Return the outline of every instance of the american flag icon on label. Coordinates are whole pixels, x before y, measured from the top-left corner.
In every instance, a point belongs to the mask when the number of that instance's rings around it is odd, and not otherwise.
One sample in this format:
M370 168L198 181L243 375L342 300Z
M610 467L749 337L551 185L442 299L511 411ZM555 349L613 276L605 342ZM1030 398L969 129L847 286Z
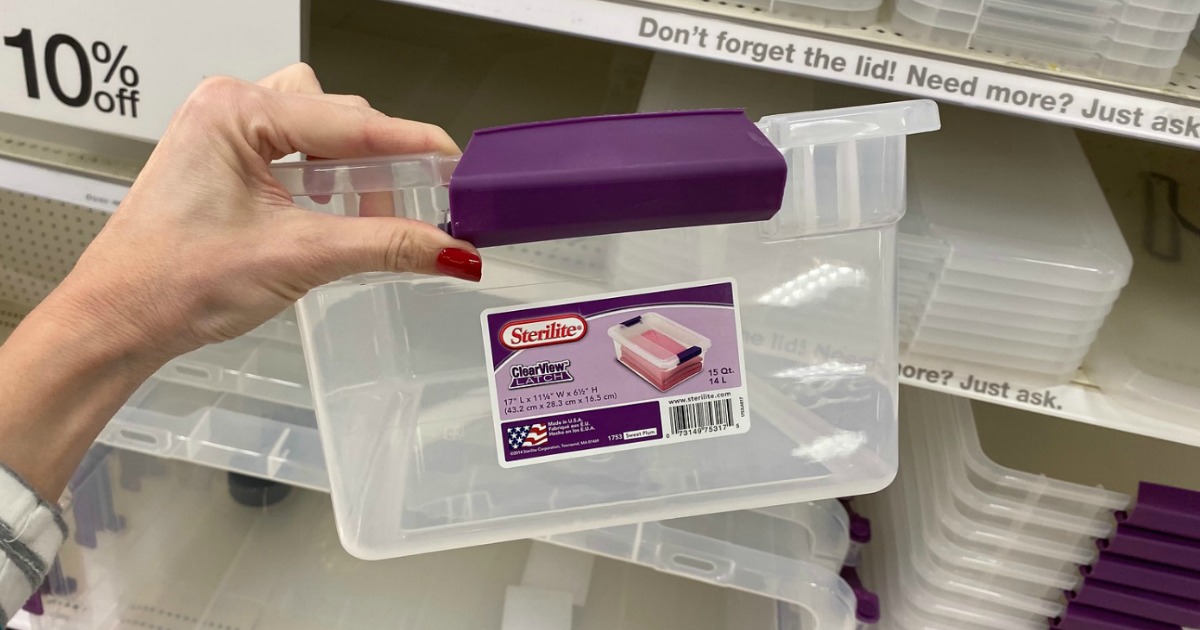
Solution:
M508 444L511 450L527 447L539 446L548 443L548 429L546 423L536 423L531 425L512 427L507 430L508 434Z

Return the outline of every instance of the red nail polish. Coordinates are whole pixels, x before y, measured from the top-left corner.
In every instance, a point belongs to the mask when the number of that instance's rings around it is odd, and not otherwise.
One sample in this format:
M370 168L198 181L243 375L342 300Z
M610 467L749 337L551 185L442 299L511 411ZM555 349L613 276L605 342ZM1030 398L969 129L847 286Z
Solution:
M457 278L476 282L480 281L482 272L482 261L478 254L457 248L446 248L441 251L437 257L436 266L438 273Z

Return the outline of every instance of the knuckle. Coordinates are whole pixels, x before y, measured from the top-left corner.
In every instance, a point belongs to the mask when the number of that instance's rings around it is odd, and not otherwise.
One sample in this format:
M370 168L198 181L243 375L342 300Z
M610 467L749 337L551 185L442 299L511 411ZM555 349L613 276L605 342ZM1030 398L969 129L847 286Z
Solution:
M411 234L405 231L399 231L390 235L384 251L384 266L387 270L399 272L412 270L414 266L413 261Z
M224 76L207 77L201 82L188 99L191 104L209 105L217 103L225 103L236 99L240 93L245 92L245 83L232 77Z

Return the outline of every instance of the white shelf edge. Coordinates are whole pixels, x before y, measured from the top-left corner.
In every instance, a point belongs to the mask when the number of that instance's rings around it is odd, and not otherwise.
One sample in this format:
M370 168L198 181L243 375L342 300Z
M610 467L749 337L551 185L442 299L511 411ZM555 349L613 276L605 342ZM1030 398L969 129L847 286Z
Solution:
M629 4L610 0L390 0L401 3L661 51L691 55L907 95L926 98L1087 129L1200 149L1200 107L1167 100L1169 96L1151 91L1131 92L1086 77L1045 74L1028 77L1029 65L1008 67L979 57L971 63L952 58L942 58L933 50L909 46L910 54L875 45L854 34L857 30L822 29L819 25L802 25L806 29L820 32L822 37L765 23L750 24L736 18L681 9ZM783 47L794 46L793 62L767 58L757 63L747 57L714 50L713 40L723 31L730 38ZM979 85L972 96L922 86L908 85L904 79L912 68L925 67L929 73L964 80L977 76ZM1069 93L1071 103L1048 111L987 99L988 86L1052 96L1060 100ZM1082 115L1095 101L1113 110L1142 111L1141 125L1109 123ZM852 71L858 58L870 56L873 60L895 62L896 81L857 76ZM693 34L687 43L638 36L644 18ZM809 67L797 62L808 47L818 47L829 56L846 58L847 69L839 72L829 68ZM1156 115L1194 124L1192 137L1156 130L1151 127ZM707 31L706 47L699 47L695 34ZM940 54L953 56L951 50Z
M1200 447L1200 423L1184 424L1172 422L1143 414L1120 405L1096 387L1086 382L1086 375L1081 373L1073 382L1051 387L1023 384L981 375L986 369L946 360L914 356L902 357L900 383L912 386L1111 429L1192 446ZM996 385L992 392L982 393L962 388L962 384L967 382L968 377L985 380ZM1018 400L1022 391L1036 395L1038 402Z
M0 156L0 188L111 213L130 190L128 186L105 181L89 176L6 158Z

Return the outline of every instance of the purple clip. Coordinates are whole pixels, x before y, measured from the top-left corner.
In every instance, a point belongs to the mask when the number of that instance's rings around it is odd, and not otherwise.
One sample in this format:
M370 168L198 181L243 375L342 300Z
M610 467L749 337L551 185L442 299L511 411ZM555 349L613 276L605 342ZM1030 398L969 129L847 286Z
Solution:
M1114 535L1109 540L1098 540L1096 544L1101 551L1107 551L1122 555L1196 571L1200 571L1200 540L1187 538L1144 529L1123 523L1118 526Z
M1153 620L1189 627L1200 626L1200 601L1191 600L1088 578L1076 592L1067 592L1068 601Z
M852 589L855 595L857 603L856 610L856 617L859 622L866 624L875 624L881 619L881 608L878 596L864 586L856 569L848 566L841 569L840 576Z
M659 229L768 220L781 208L788 170L783 155L740 110L704 110L592 117L508 126L475 131L450 179L449 233L481 247Z
M846 512L849 518L849 536L852 541L859 544L865 544L871 541L871 525L870 520L857 513L853 508L849 499L843 498L839 500Z
M1117 522L1142 528L1200 540L1200 492L1146 482L1140 482L1136 503L1131 512L1116 512Z
M35 592L25 603L22 608L32 615L40 616L44 614L44 607L40 590L39 592Z
M1064 615L1053 620L1051 626L1051 630L1182 630L1179 625L1155 621L1080 604L1073 602L1068 604Z
M1079 570L1085 578L1099 580L1193 600L1200 600L1200 572L1193 571L1118 555L1111 552L1101 551L1097 560L1091 567L1083 567Z

